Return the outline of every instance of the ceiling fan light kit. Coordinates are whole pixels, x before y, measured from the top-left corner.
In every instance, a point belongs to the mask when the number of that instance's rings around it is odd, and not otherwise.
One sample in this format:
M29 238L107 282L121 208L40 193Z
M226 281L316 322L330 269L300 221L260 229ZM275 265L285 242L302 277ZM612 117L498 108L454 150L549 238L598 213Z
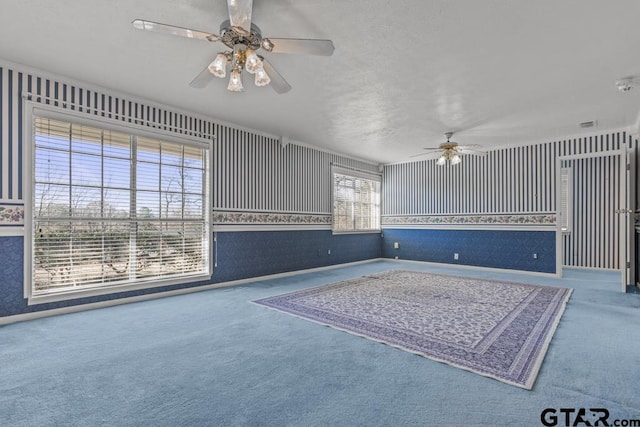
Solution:
M636 86L640 85L640 76L629 76L616 81L616 85L617 89L621 92L628 92L632 90Z
M228 60L228 56L224 53L219 53L214 60L208 67L209 71L215 76L223 79L226 75L226 68Z
M461 154L483 155L487 153L478 145L469 145L461 146L456 142L450 141L450 139L453 135L453 132L448 132L443 135L447 138L445 143L440 144L440 146L436 148L423 148L429 152L420 154L410 157L415 157L427 155L433 156L435 154L437 158L436 163L439 166L444 166L447 164L456 165L462 162Z
M260 87L268 85L271 81L270 77L268 75L262 66L255 73L255 77L254 82L256 86Z
M245 68L249 73L254 74L258 72L259 70L263 70L263 65L261 60L253 49L247 49L246 52Z
M204 88L209 82L211 77L225 78L227 74L227 67L231 70L227 90L234 92L240 92L244 90L242 82L242 74L245 70L249 73L255 75L254 84L259 87L271 85L277 93L282 94L291 90L291 86L286 81L265 58L257 54L258 50L262 49L267 52L280 53L297 53L314 55L329 56L333 54L334 48L332 40L308 39L272 39L264 38L259 27L251 22L252 8L252 0L227 0L229 19L222 22L220 26L220 35L149 21L137 19L132 22L134 28L141 30L162 33L212 42L221 42L232 50L219 52L211 63L189 84L196 88Z
M228 86L227 89L232 92L240 92L244 90L244 88L242 82L242 75L239 69L234 68L231 73Z
M455 165L460 164L462 160L459 154L458 154L453 150L449 150L444 153L440 156L436 162L439 166L444 166L448 161L451 165Z

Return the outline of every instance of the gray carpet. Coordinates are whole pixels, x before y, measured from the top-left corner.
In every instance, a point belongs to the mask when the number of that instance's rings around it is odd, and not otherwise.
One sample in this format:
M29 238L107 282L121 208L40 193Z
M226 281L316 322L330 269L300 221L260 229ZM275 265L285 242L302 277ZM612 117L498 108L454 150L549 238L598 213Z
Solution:
M569 276L563 280L505 273L496 273L383 262L362 265L187 295L32 321L0 327L0 412L3 426L159 426L216 425L318 426L322 425L541 426L540 413L546 408L608 408L611 419L640 419L638 356L640 352L640 294L620 294L616 274L566 271ZM409 269L567 287L574 290L532 391L524 390L367 340L257 306L249 301L396 268Z

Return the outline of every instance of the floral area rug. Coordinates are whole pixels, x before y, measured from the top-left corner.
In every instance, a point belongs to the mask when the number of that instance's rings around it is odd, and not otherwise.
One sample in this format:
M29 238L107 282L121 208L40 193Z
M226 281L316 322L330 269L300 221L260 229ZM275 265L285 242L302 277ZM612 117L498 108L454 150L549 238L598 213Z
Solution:
M405 270L394 270L253 301L258 304L386 344L526 389L532 388L550 342L572 291L568 289L443 275Z

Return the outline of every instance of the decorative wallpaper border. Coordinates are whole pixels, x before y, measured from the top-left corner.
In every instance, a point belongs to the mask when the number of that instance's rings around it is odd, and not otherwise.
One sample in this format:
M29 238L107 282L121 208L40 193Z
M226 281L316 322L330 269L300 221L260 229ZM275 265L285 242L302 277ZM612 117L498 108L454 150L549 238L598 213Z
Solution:
M515 225L556 225L556 218L555 214L511 214L509 215L455 215L433 216L429 215L417 216L399 215L401 216L383 216L381 220L383 228L386 225Z
M0 227L5 226L23 226L24 222L25 210L23 204L0 203Z
M213 214L213 224L216 225L332 225L332 218L330 214L307 214L285 213L261 212L243 212L215 211Z

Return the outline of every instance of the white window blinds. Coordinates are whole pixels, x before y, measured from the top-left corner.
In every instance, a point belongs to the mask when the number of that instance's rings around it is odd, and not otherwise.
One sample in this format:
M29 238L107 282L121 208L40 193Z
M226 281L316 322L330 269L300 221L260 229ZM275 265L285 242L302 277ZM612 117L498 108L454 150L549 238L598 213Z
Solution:
M150 138L42 117L34 117L33 178L32 290L34 294L131 283L170 278L177 278L209 273L208 147Z
M380 176L370 175L342 169L335 168L333 172L333 232L378 231L380 227Z

